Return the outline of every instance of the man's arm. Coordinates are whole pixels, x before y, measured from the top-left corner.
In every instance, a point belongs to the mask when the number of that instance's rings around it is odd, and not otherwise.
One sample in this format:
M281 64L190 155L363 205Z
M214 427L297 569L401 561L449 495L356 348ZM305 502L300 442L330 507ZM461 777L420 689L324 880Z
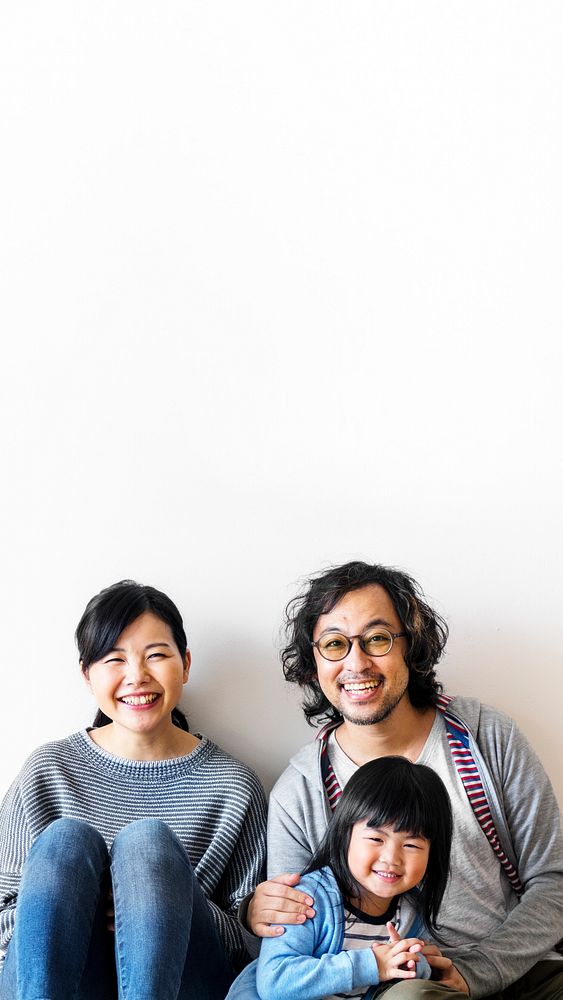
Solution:
M298 924L313 916L315 911L311 908L314 904L311 898L293 887L300 881L301 874L311 859L312 853L308 840L303 815L301 821L290 814L279 799L285 797L286 772L270 794L268 816L268 872L270 879L257 887L247 906L245 920L247 928L254 934L260 937L278 936L284 933L283 924ZM298 782L295 795L292 799L298 817L302 810ZM280 786L280 796L276 793Z
M469 985L472 997L478 998L501 990L521 977L553 947L563 933L563 848L560 825L560 814L550 782L538 758L514 722L483 706L479 743L500 794L519 874L524 890L520 901L497 929L484 940L466 948L445 950Z
M272 877L284 872L301 872L308 866L326 831L329 817L329 811L323 786L319 779L315 781L317 745L311 744L310 776L308 777L290 765L282 775L272 790L269 802L267 835L268 841L268 876Z
M270 796L268 815L268 872L270 881L260 884L241 915L247 928L260 937L277 936L285 932L280 925L300 924L315 914L309 897L294 888L300 879L300 875L307 866L326 829L324 790L307 781L304 775L290 765L277 782ZM313 745L310 752L313 762L318 749Z

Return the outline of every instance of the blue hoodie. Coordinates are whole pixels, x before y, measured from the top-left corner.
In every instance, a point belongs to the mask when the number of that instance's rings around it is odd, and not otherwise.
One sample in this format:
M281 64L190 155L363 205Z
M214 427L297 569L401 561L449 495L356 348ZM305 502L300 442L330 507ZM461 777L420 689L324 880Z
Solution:
M286 925L284 935L263 939L259 958L246 968L232 985L226 1000L321 1000L336 993L348 992L379 985L378 963L370 946L343 952L345 917L342 897L332 871L327 867L304 876L298 888L314 898L316 916L301 925ZM402 898L402 912L405 924L401 927L401 937L426 937L427 933L422 920L413 905L414 893ZM416 978L429 979L432 970L422 955L416 966Z

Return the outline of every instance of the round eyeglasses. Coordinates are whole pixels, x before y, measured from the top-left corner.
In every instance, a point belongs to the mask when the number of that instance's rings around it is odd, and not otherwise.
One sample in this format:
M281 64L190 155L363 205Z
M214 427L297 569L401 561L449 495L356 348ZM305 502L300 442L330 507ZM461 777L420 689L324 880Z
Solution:
M387 628L378 627L368 629L363 633L357 635L349 636L336 632L330 632L324 635L312 644L323 658L330 661L338 661L346 658L352 647L354 640L358 640L359 645L363 652L374 657L386 655L392 648L395 639L407 636L406 632L391 633Z

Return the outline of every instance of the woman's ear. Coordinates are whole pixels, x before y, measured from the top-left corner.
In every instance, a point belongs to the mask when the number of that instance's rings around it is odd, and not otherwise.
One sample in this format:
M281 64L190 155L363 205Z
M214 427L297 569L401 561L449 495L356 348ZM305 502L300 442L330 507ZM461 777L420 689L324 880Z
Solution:
M83 679L90 692L92 693L92 688L89 676L89 668L84 669L82 660L80 661L80 665L82 673Z
M191 654L189 649L186 649L184 660L183 677L183 683L185 684L188 680L191 663Z

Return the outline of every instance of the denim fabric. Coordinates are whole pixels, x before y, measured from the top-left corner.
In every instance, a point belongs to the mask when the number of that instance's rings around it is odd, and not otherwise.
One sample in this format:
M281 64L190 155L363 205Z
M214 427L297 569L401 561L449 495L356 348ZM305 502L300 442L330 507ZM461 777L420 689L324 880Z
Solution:
M185 850L170 829L161 820L147 819L130 824L117 834L109 854L102 836L90 825L74 819L59 819L46 828L31 847L24 869L17 905L15 927L0 979L0 1000L189 1000L223 1000L234 976L214 924L210 905L200 889ZM110 885L114 893L115 935L107 930L105 913Z

